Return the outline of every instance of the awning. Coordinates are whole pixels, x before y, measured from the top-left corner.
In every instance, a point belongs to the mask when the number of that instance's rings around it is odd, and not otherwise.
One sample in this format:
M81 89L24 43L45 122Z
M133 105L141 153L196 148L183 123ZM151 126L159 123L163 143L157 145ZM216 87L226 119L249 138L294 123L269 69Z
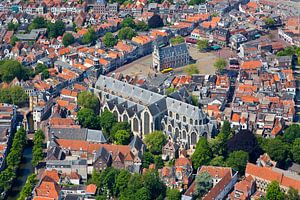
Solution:
M210 49L217 50L218 50L222 48L218 45L214 45L210 47L212 48Z

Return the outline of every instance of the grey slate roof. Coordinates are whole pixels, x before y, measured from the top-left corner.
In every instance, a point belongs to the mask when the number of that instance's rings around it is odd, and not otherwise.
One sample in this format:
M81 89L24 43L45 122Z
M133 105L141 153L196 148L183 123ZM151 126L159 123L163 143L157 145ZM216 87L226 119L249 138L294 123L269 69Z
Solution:
M136 135L135 134L129 145L131 148L132 150L132 148L136 148L138 151L143 150L145 150L142 148L145 148L145 144L143 142L141 138Z
M194 120L202 120L206 118L205 114L203 113L201 109L197 107L190 104L185 103L181 101L167 97L166 102L167 100L167 104L168 110L179 114L185 116Z
M96 88L104 91L107 90L111 91L118 95L118 96L122 96L123 98L130 99L135 102L145 106L156 102L164 98L164 96L141 88L137 86L131 85L121 81L114 79L113 78L104 76L100 76L97 81L96 84Z
M177 55L186 54L188 53L188 49L186 43L182 43L174 46L170 46L159 49L159 54L160 58L166 58L174 56L175 54Z
M105 143L107 142L101 130L96 130L88 129L87 132L87 139L85 140L92 142L96 142Z
M86 140L87 136L87 129L83 128L50 128L50 131L49 131L52 135L53 133L55 137L61 139L78 140Z
M102 147L98 150L100 151L97 151L94 157L94 161L95 161L100 157L105 160L106 164L111 158L111 156L110 152L109 152L103 147Z

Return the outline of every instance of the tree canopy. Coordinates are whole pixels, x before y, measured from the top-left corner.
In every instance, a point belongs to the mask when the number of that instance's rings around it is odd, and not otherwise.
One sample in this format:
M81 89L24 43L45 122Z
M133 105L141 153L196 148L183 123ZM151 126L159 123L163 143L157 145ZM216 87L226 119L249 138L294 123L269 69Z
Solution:
M267 26L274 26L275 24L275 20L273 18L269 17L264 20L264 21Z
M129 27L125 27L121 29L120 29L118 33L118 38L122 40L128 40L126 39L130 40L135 36L138 34L131 28Z
M20 41L19 40L14 34L10 39L10 44L13 46L15 46L16 42Z
M298 139L295 139L294 143L293 143L291 151L293 156L293 160L297 163L300 164L300 138L296 138Z
M265 145L263 146L263 150L268 153L268 154L271 158L272 159L278 162L279 165L281 166L285 165L285 163L288 157L289 151L289 146L278 138L273 139L271 138L266 140L265 141Z
M37 130L35 133L33 141L34 144L32 152L33 152L32 160L32 164L35 168L42 159L43 161L44 156L43 151L43 143L45 138L44 134L42 130Z
M16 31L18 29L19 25L20 24L16 23L9 22L7 26L7 29L10 31Z
M300 199L299 192L298 190L291 187L290 187L286 195L285 194L285 199L288 200L298 200Z
M185 41L184 37L180 36L176 36L178 37L174 37L170 39L170 43L173 45L177 45L185 42Z
M16 171L20 163L21 163L22 153L27 141L26 134L26 133L23 127L19 129L18 130L14 136L10 151L6 158L7 165L5 169L0 173L0 193L5 192L6 192L11 188L13 180L16 178Z
M235 170L239 172L241 174L243 174L245 170L246 165L249 159L249 156L247 152L243 151L235 151L231 153L230 153L226 161L227 165L231 167Z
M209 145L206 138L201 136L196 146L195 152L193 154L191 158L195 169L198 169L201 165L205 165L209 163L212 157L212 153Z
M62 42L65 47L66 47L74 43L75 41L75 40L74 36L70 33L65 33L63 37L63 38Z
M112 114L114 113L112 113L106 109L101 113L100 117L100 121L103 132L106 134L107 137L109 133L110 133L112 128L117 121L117 118Z
M47 26L47 21L42 17L39 16L35 18L29 26L28 28L29 30L42 28L46 28Z
M197 47L199 51L203 51L207 49L208 48L208 44L209 44L208 40L199 40L197 43Z
M124 145L128 145L130 142L131 137L133 136L131 132L124 130L118 130L114 135L114 140L116 144Z
M152 154L157 155L161 154L163 146L165 145L167 141L166 139L167 139L165 135L162 131L155 131L151 133L147 135L146 135L144 140L147 147Z
M204 196L213 186L213 181L211 175L207 172L203 172L196 176L195 182L196 184L195 194L194 195L199 198Z
M96 40L97 39L95 30L93 28L89 28L87 33L84 34L81 41L83 42L81 43L87 44L94 43Z
M50 38L55 38L59 36L62 36L64 34L65 30L65 25L63 21L59 20L58 20L54 23L49 22L47 27L48 31L48 34Z
M84 128L88 128L93 129L100 130L101 126L100 117L95 114L94 110L93 110L89 108L81 108L78 112L77 114L77 118L79 122L79 124L83 126Z
M184 69L184 71L187 75L191 75L190 76L195 74L199 74L199 69L198 69L196 64L189 64L191 65L187 65Z
M148 24L143 21L138 21L136 24L136 30L139 31L148 31L149 29Z
M168 189L167 192L166 199L169 200L179 200L181 199L181 195L179 190L177 189Z
M108 199L103 197L103 195L107 195L111 198L116 198L122 200L130 200L128 199L137 200L142 200L163 199L166 195L166 187L160 179L157 171L149 170L141 175L139 174L135 174L131 175L127 170L120 170L109 167L102 171L103 172L99 172L93 171L92 178L91 182L97 185L98 188L100 188L97 199Z
M99 110L99 107L100 103L98 97L96 95L89 91L84 91L80 93L79 93L77 101L79 106L84 108L88 108L93 110L96 113L94 114L98 114Z
M112 47L116 45L117 44L117 40L111 32L107 32L104 36L103 38L103 42L105 46L110 47Z
M268 186L267 185L266 196L268 200L280 200L284 199L284 192L281 191L279 184L277 181L272 181Z
M36 174L32 174L28 176L26 182L21 191L18 200L25 200L29 198L30 196L31 198L32 192L37 181L36 176Z
M129 27L133 29L137 28L136 27L136 25L132 17L127 17L121 22L121 26L124 28L125 27Z
M23 106L28 100L28 96L23 89L19 86L11 86L13 87L5 88L0 90L0 102L2 103L6 103L13 104L19 106Z
M191 5L198 5L206 2L204 1L206 0L190 0L188 4Z
M219 58L219 60L218 58L214 64L215 69L219 72L223 71L226 67L228 63L227 62L224 58Z
M16 77L20 80L28 80L31 74L30 70L19 63L18 61L14 60L5 60L0 62L0 77L2 81L9 83Z

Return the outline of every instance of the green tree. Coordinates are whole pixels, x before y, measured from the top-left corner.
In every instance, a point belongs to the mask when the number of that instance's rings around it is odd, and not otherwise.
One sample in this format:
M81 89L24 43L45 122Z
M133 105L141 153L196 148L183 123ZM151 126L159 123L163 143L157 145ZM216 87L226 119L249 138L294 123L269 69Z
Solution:
M29 78L30 71L19 63L18 61L14 60L5 60L0 63L0 76L2 81L9 83L16 77L20 80L28 80Z
M50 71L49 73L48 69L46 69L42 71L42 78L43 80L49 78L50 76Z
M58 20L54 23L49 22L47 27L48 31L48 34L50 38L55 38L59 36L62 36L64 34L65 30L65 25L63 21L59 20Z
M13 104L20 106L24 105L27 101L28 100L28 96L23 89L19 86L13 86L9 88L7 88L0 90L0 102L4 103L8 103Z
M221 129L220 133L213 139L211 139L210 144L212 151L214 156L221 156L225 157L227 152L227 143L231 136L231 130L230 123L226 120L225 120Z
M170 39L170 43L173 45L177 45L185 42L185 41L184 37L180 36L176 36L178 37L174 37Z
M21 128L15 133L15 137L14 137L10 152L7 157L7 165L15 169L17 168L21 161L22 152L24 147L26 143L27 138L26 137L26 133L24 129L22 128Z
M99 107L100 103L98 97L96 95L89 91L84 91L80 93L79 93L77 101L79 106L84 108L88 108L94 111L96 115L99 111Z
M181 199L181 195L179 190L175 189L168 189L167 192L166 199L169 200L179 200Z
M73 34L69 33L65 33L67 34L64 34L62 42L65 47L66 47L74 43L75 42L75 38L74 38Z
M285 200L298 200L300 199L299 192L298 190L291 187L290 187L286 195Z
M167 143L166 137L162 131L155 131L151 133L147 135L146 135L144 140L147 147L152 154L157 155L161 154L163 146Z
M125 191L126 188L131 176L130 172L127 170L121 170L117 177L116 182L116 192L118 197L121 192Z
M13 46L15 46L16 42L20 40L15 36L12 36L10 39L10 44Z
M0 173L0 190L1 192L5 192L9 190L11 188L13 180L16 178L16 174L14 169L13 168L9 166L10 167L8 167Z
M284 192L281 191L279 184L277 181L272 181L267 187L266 194L266 198L269 200L280 200L284 199Z
M193 105L198 107L199 105L199 96L193 95L191 95L192 106Z
M156 169L160 169L164 167L164 163L162 159L161 155L155 155L154 158L154 163L156 167Z
M166 89L165 90L165 95L169 95L174 92L177 91L176 88L170 87Z
M197 197L203 197L213 186L213 181L211 175L207 172L203 172L198 175L197 175L195 180L196 188L194 194Z
M275 20L273 18L269 17L264 20L264 21L267 26L274 26L275 24Z
M212 157L212 153L206 138L201 136L196 146L195 152L193 154L191 158L195 169L198 169L201 165L205 165L209 163Z
M300 138L300 125L298 124L293 124L288 127L288 128L284 130L284 132L282 140L286 143L292 144L293 143L295 139Z
M49 68L45 65L40 63L39 62L35 68L35 74L37 74L41 73L45 70Z
M144 168L148 168L150 164L154 163L154 158L153 154L147 151L145 152L144 153L142 160L142 167Z
M196 64L189 64L191 65L187 65L184 69L184 72L189 75L190 75L190 76L195 74L199 74L199 69L198 69Z
M206 0L190 0L188 4L191 5L198 5L206 2L204 1Z
M36 179L36 175L34 174L32 174L28 176L26 182L21 191L18 200L25 200L29 198L30 196L31 198L32 192L37 181Z
M27 102L28 98L28 96L25 92L24 89L19 86L13 86L9 88L10 92L8 93L10 93L11 103L17 105L22 105Z
M128 132L129 134L131 131L131 127L129 123L124 121L122 122L118 122L114 123L110 131L110 137L114 140L115 138L115 134L118 132L116 131L123 130L124 130Z
M207 49L208 48L208 44L209 44L208 40L199 40L197 43L197 47L199 51L203 51Z
M18 23L15 24L11 22L9 22L7 26L9 27L7 27L9 31L16 31L18 29L19 25Z
M148 31L149 29L148 25L146 25L148 24L143 21L138 21L136 24L136 30L141 31Z
M162 181L161 180L157 171L155 170L148 170L144 175L143 173L142 180L143 178L143 183L144 187L148 189L151 195L151 199L156 199L160 197L165 197L166 191L166 187Z
M129 27L125 27L121 29L120 29L118 33L118 38L122 40L128 40L126 39L130 40L135 36L138 34L131 28Z
M231 153L230 153L226 161L227 165L231 167L235 170L239 172L241 174L243 174L245 170L246 165L248 161L249 157L248 153L243 151L235 151Z
M293 143L291 151L293 156L293 160L297 163L300 164L300 138L296 138L298 139L295 139L294 143Z
M164 25L163 21L159 15L155 14L148 20L148 24L149 28L156 28L163 27Z
M82 40L83 43L85 44L94 43L96 40L97 39L96 34L94 29L90 28L89 28L87 33L84 34Z
M278 162L279 165L284 165L285 162L288 157L289 151L289 147L286 143L282 142L279 138L274 138L276 139L267 139L265 142L265 146L263 146L264 151L266 151L271 158L272 159Z
M131 134L132 133L125 130L118 130L114 135L114 140L116 144L123 145L128 145L130 142L130 140L133 135Z
M80 124L85 128L88 128L93 129L100 130L101 126L100 117L96 116L96 113L95 115L94 110L87 108L82 108L78 111L77 118Z
M213 158L209 163L209 165L216 166L226 166L226 164L225 160L223 156L217 156Z
M214 64L215 69L219 72L223 71L226 67L227 66L227 62L224 58L221 58L217 59L217 60Z
M125 27L131 27L129 28L135 29L136 25L133 19L134 18L128 17L127 17L121 22L121 26L124 28Z
M33 153L32 160L32 164L35 168L42 159L43 161L44 156L43 149L43 143L45 138L44 134L42 130L37 130L35 133L33 141L34 144L32 152Z
M100 122L103 132L108 136L109 132L110 133L112 128L117 121L117 119L111 112L106 109L101 113L100 118Z
M138 190L137 191L135 195L135 199L146 200L151 200L151 195L148 189L146 188L142 188Z
M42 17L39 16L35 18L30 25L28 29L30 30L34 29L45 28L47 27L47 21Z
M106 47L112 47L116 45L117 44L117 40L111 32L107 32L104 36L103 38L103 42Z

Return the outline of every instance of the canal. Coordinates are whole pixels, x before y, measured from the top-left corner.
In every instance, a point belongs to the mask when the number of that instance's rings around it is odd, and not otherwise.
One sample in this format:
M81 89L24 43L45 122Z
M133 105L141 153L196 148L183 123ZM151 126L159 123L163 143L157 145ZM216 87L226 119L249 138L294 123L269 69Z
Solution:
M21 191L26 181L28 176L34 172L31 161L32 159L32 149L33 145L31 141L29 141L25 148L23 153L23 157L20 165L18 170L17 171L17 177L14 182L11 191L8 193L7 200L15 200L18 198Z
M17 177L13 183L12 188L8 193L7 198L7 200L17 200L23 187L26 182L27 178L30 174L34 173L34 170L32 166L32 153L33 143L32 141L28 141L26 146L23 151L23 155L20 166L19 167L17 171ZM33 131L33 119L31 113L27 115L28 131ZM22 117L18 116L21 118L17 121L22 121Z

